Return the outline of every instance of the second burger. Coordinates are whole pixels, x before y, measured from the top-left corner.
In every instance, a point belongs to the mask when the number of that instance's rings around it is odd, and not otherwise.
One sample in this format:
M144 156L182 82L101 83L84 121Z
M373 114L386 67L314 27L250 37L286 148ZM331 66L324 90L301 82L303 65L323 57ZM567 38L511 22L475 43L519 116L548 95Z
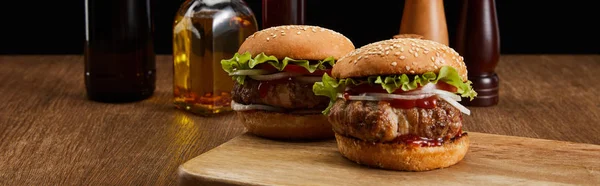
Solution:
M315 82L320 81L323 74L330 73L335 61L355 49L353 43L345 36L335 31L317 26L301 25L286 25L264 29L255 33L247 38L233 57L229 59L221 61L222 67L235 81L232 93L232 108L237 114L240 120L249 132L261 137L279 139L318 139L333 138L333 132L331 126L326 117L321 114L322 110L328 107L329 97L313 95L312 86Z

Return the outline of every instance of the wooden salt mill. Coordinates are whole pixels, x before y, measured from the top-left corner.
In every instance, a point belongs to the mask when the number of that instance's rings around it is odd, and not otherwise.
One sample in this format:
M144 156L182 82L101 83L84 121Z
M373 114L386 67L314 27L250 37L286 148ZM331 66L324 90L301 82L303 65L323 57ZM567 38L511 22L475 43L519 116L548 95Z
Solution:
M490 106L497 105L499 98L499 79L495 71L496 66L499 60L500 50L499 31L495 4L495 0L462 0L461 14L458 23L456 41L453 47L459 54L463 56L468 72L468 77L473 83L473 88L479 95L473 100L463 99L462 104L473 106Z
M414 34L423 36L423 39L432 40L447 45L449 44L448 33L444 8L443 0L405 0L405 4L403 10L403 14L400 27L400 34Z

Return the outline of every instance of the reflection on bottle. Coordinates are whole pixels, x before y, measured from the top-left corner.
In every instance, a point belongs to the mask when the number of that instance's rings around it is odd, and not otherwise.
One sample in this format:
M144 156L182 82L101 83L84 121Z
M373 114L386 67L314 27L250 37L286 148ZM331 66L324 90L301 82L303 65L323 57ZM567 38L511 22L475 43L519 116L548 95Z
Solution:
M197 114L208 116L213 114L231 111L231 93L233 82L226 72L222 70L220 60L232 58L245 38L257 31L258 27L253 13L246 5L244 1L238 0L186 0L176 16L173 28L174 88L174 102L177 108L187 110Z
M154 44L154 21L151 9L153 0L85 0L86 35L84 65L84 74L87 97L92 100L106 102L124 102L137 101L149 98L154 93L156 75Z

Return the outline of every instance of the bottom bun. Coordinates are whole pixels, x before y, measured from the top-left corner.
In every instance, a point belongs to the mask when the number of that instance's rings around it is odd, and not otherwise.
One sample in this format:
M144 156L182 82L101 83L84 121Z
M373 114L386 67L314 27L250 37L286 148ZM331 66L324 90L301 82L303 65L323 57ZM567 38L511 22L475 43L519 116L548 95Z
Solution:
M469 136L465 133L459 138L436 147L410 147L405 144L389 143L378 143L368 142L354 138L345 137L336 133L335 135L339 151L345 157L359 164L371 167L377 167L383 169L406 171L424 171L448 167L457 163L463 159L467 152L469 147Z
M298 115L272 112L256 111L238 111L237 113L238 117L249 132L260 137L276 139L299 140L307 140L330 139L334 138L334 133L330 124L325 116L321 114Z

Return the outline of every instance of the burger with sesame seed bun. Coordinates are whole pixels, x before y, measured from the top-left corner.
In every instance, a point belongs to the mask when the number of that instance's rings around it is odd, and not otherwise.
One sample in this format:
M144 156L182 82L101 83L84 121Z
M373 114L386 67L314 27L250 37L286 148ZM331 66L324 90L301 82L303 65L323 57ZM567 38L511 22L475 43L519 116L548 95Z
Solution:
M307 140L335 138L330 124L325 116L320 113L328 106L329 97L316 95L312 91L312 87L315 82L320 81L322 75L330 73L334 64L339 58L355 49L353 43L345 36L332 30L316 26L302 25L284 25L261 30L248 37L242 44L237 52L232 58L221 61L222 67L234 80L234 86L232 92L232 109L236 112L239 119L250 133L267 138L293 140Z
M328 118L335 133L338 149L343 156L359 164L386 169L406 171L423 171L447 167L455 164L462 160L469 148L469 137L462 129L463 123L462 114L470 114L469 110L458 102L463 98L473 99L477 94L471 87L471 83L467 78L467 70L462 57L452 49L443 44L428 40L406 37L399 37L369 44L359 48L342 57L333 68L331 75L324 74L321 81L314 84L313 91L316 95L322 95L330 98L330 104L323 112Z

